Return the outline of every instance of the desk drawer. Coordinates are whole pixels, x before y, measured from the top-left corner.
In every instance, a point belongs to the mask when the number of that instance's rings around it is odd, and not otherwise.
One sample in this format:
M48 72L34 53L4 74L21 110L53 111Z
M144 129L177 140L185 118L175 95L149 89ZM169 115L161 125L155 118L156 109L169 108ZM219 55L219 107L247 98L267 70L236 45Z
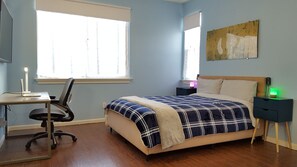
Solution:
M263 119L271 121L278 122L278 111L274 110L271 110L263 108L259 108L255 107L254 110L254 117Z

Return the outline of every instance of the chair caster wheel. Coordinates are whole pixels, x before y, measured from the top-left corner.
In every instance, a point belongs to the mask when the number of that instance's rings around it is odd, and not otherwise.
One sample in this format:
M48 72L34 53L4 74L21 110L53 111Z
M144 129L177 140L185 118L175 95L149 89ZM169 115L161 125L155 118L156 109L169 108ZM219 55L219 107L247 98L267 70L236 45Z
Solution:
M76 142L78 140L76 139L78 138L74 137L72 138L73 142Z
M55 143L54 145L51 145L51 149L55 149L56 147Z
M29 150L31 146L30 142L29 144L28 142L25 146L27 151L28 150Z

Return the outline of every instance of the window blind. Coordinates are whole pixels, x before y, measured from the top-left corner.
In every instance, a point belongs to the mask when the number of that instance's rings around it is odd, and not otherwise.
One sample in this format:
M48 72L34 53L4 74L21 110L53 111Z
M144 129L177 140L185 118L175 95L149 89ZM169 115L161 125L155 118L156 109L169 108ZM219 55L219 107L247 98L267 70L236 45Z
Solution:
M115 20L122 21L130 22L131 18L131 9L129 8L110 5L92 2L88 2L81 0L36 0L36 10L39 10L53 12L71 14L80 15L89 17L93 17L109 19Z
M197 12L193 13L184 17L184 31L188 30L193 28L200 27L200 12Z

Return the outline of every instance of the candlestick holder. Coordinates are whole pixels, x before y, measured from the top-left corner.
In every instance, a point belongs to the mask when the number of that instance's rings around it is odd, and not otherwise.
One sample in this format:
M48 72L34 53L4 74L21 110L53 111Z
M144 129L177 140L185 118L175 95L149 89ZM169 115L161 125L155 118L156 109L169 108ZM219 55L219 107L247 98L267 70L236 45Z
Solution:
M29 71L28 67L24 67L25 82L25 86L24 84L25 89L24 89L23 93L29 93L32 91L29 91L28 84L28 71Z

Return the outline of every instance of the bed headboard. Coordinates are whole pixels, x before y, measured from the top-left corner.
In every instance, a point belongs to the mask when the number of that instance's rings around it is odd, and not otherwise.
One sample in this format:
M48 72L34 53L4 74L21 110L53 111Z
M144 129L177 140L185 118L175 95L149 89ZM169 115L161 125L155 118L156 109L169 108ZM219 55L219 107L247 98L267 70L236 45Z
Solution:
M266 78L268 77L260 77L248 76L197 76L197 78L198 80L198 77L200 78L207 79L216 79L233 80L242 80L257 81L257 96L265 96L266 92Z

